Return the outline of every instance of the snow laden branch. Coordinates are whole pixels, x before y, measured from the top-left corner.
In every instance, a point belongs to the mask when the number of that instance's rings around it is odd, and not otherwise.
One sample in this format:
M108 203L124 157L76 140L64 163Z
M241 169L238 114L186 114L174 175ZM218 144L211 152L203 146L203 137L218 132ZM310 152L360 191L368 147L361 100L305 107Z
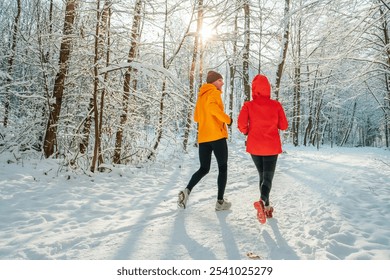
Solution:
M112 64L107 67L100 69L99 76L103 75L110 72L126 69L130 67L137 70L137 71L141 72L147 76L155 78L156 77L162 79L167 78L172 81L172 85L177 88L181 90L185 89L185 85L175 76L171 72L165 68L157 65L153 65L134 61L129 63L125 62L117 64ZM176 94L180 99L187 100L183 95ZM102 82L104 82L101 76L100 78Z

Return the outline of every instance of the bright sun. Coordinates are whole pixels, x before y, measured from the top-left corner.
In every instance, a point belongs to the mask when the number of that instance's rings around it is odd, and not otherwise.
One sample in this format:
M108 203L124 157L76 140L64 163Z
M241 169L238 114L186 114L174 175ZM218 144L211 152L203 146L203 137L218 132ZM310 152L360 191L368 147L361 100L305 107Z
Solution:
M214 35L214 30L213 30L206 26L203 26L200 33L201 33L202 41L205 42L211 39Z

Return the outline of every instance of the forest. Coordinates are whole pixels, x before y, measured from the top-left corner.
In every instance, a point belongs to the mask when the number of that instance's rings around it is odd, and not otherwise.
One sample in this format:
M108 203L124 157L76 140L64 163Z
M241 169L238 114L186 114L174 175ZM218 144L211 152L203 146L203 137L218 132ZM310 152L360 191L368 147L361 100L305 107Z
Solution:
M386 0L122 0L2 0L0 6L0 153L12 153L17 161L25 155L46 158L59 158L72 168L79 168L95 172L113 164L137 164L154 160L160 155L167 159L174 153L187 151L188 146L196 144L196 125L192 117L198 90L209 70L216 70L224 76L223 100L226 112L236 121L243 102L251 99L251 79L258 73L266 75L273 86L272 97L282 103L289 121L289 129L281 135L283 142L299 146L348 146L390 147L390 2ZM230 140L241 137L234 124L230 129Z

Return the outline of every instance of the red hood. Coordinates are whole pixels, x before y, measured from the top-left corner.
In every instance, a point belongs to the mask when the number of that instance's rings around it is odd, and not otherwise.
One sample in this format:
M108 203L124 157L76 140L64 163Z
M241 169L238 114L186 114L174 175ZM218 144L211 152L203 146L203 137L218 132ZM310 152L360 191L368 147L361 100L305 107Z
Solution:
M252 83L252 98L254 99L260 96L263 97L270 98L271 94L271 87L269 82L266 76L260 75L256 75L253 80Z

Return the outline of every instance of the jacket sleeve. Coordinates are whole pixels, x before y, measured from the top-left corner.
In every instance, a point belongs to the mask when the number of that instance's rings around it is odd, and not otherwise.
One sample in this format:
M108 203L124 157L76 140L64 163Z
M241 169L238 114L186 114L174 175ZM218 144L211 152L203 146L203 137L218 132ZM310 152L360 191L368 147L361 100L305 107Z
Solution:
M209 106L210 113L222 122L228 124L230 124L232 120L230 118L220 107L218 104L218 101L215 96L211 96L209 100Z
M198 101L197 101L195 106L194 113L194 118L193 116L194 121L198 123L199 122L199 118L198 113L199 115L198 110Z
M279 103L278 118L278 129L282 130L286 130L288 127L288 122L283 108L281 104Z
M245 135L247 135L249 131L249 113L247 103L244 103L244 104L239 114L238 119L238 127L239 131Z

